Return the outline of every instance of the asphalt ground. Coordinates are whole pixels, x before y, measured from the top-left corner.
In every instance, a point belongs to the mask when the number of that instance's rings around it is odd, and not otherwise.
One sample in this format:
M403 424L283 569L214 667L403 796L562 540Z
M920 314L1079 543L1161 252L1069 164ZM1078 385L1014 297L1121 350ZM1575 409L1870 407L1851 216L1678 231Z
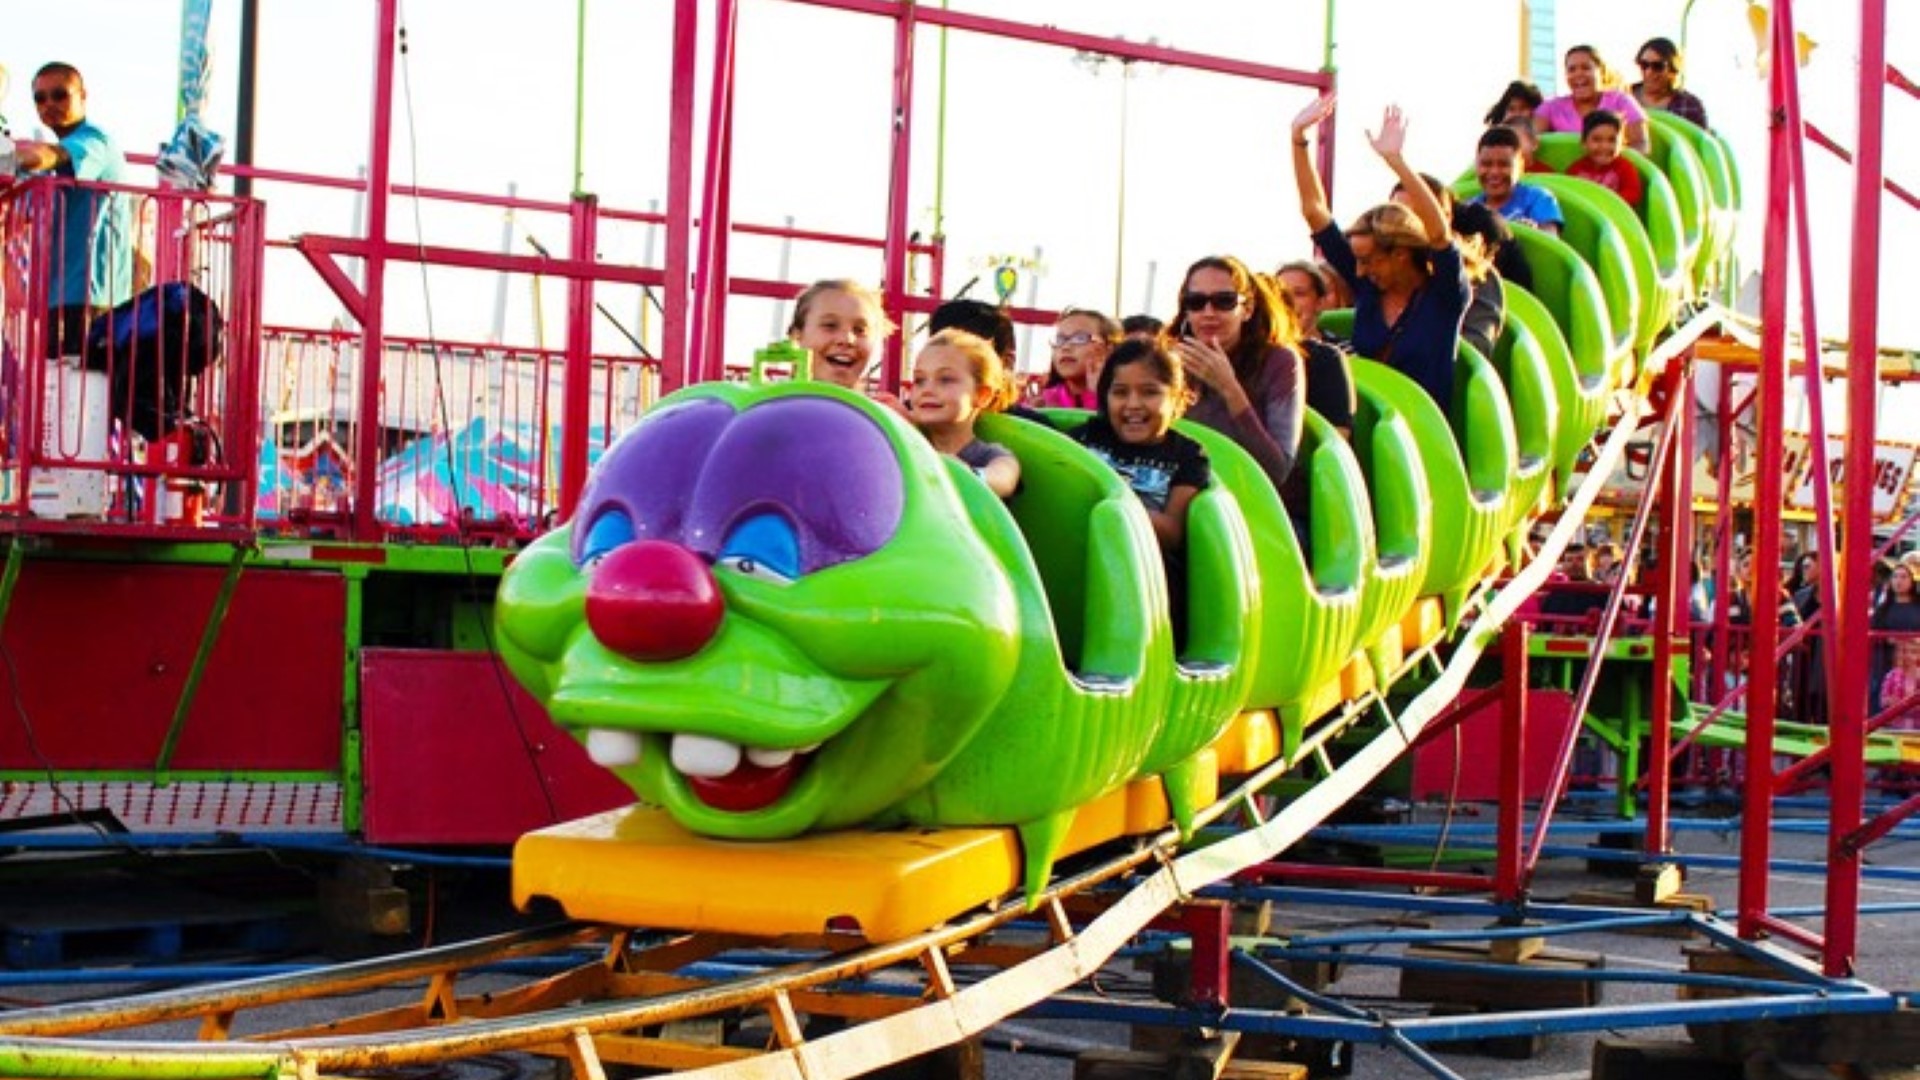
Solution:
M1870 877L1863 883L1858 976L1868 984L1900 993L1920 986L1920 832L1897 834L1868 850L1869 866L1913 871L1908 881ZM406 938L333 942L331 952L219 958L221 962L285 961L326 962L346 955L415 944L428 931L440 942L514 926L515 916L505 908L503 874L431 874L432 888L422 891L419 877L403 872L399 880L415 891L416 918ZM1022 1016L998 1025L987 1038L987 1075L998 1080L1035 1080L1072 1077L1075 1055L1095 1048L1126 1048L1133 1034L1124 1024ZM1639 1039L1685 1039L1685 1030L1676 1026L1553 1034L1533 1056L1513 1061L1476 1052L1438 1052L1435 1057L1461 1077L1570 1079L1589 1076L1594 1039L1610 1034ZM1555 937L1553 947L1602 954L1610 971L1659 973L1685 970L1684 941L1649 936L1587 933ZM1399 912L1390 893L1381 908L1351 904L1277 907L1273 919L1299 935L1378 929L1413 912L1414 904ZM1387 1019L1422 1015L1424 1006L1399 1000L1397 971L1351 961L1327 992L1354 1007ZM1552 903L1585 889L1630 887L1630 879L1596 873L1583 858L1557 857L1542 861L1531 893L1536 900ZM127 982L73 985L6 984L0 991L0 1008L127 994L154 987L129 969ZM1768 876L1769 903L1776 908L1820 908L1825 884L1817 874L1789 866ZM1398 1051L1373 1045L1353 1048L1353 1076L1390 1080L1432 1075ZM542 1063L502 1057L474 1060L453 1068L397 1075L510 1079L553 1075ZM274 1019L288 1025L316 1023L338 1014L408 1001L408 994L391 992L290 1008ZM1681 856L1738 857L1740 834L1720 819L1716 827L1683 829L1675 837ZM1151 978L1130 959L1109 964L1094 989L1111 1001L1150 1000ZM1729 910L1735 902L1737 870L1729 865L1694 865L1688 872L1685 891L1710 896L1718 909ZM1824 861L1825 839L1789 828L1773 833L1774 858L1817 866ZM1671 984L1627 982L1607 984L1602 1005L1672 1002L1676 992ZM1427 916L1432 928L1471 930L1488 925L1486 914ZM190 1039L193 1025L176 1024L142 1031L141 1037ZM115 901L137 911L143 890L132 889ZM1400 946L1391 942L1354 951L1393 954ZM419 909L427 891L433 898L430 927ZM1821 929L1816 916L1795 919L1812 930ZM1459 821L1489 821L1469 808ZM1423 809L1415 820L1434 821L1437 812ZM1905 903L1912 912L1873 909ZM296 888L307 868L293 867ZM910 1067L899 1075L925 1074Z

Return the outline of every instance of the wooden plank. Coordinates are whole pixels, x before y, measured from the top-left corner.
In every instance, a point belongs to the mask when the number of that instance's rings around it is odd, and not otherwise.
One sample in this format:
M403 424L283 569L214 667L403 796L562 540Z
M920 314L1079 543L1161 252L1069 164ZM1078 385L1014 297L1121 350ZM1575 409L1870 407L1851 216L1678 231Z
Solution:
M1658 863L1645 865L1640 868L1635 880L1634 891L1635 900L1642 906L1656 905L1679 892L1684 882L1683 870L1678 863Z
M1471 970L1447 971L1408 967L1401 972L1400 997L1406 1000L1455 1003L1491 1009L1553 1008L1588 1008L1600 1001L1601 983L1585 980L1527 978L1526 969L1579 972L1604 969L1604 959L1597 954L1545 947L1524 963L1506 964L1494 962L1486 945L1442 943L1409 947L1405 954L1408 958L1474 965Z
M1519 964L1538 956L1546 947L1545 936L1504 937L1489 940L1489 957L1496 962L1510 964ZM1496 923L1490 928L1503 930L1513 928ZM1524 926L1540 926L1538 921L1528 921Z
M1743 1080L1744 1073L1741 1065L1716 1059L1692 1044L1681 1042L1663 1042L1602 1037L1594 1045L1591 1073L1592 1080Z

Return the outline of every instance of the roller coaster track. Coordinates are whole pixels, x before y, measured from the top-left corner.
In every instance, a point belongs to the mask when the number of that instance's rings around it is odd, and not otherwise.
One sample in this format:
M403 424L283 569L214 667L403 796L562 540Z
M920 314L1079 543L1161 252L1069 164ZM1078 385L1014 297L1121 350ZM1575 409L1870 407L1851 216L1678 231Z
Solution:
M599 1080L609 1063L672 1069L713 1078L848 1078L961 1042L1092 976L1148 926L1201 890L1282 853L1387 769L1459 694L1471 669L1521 602L1545 580L1649 411L1647 392L1725 313L1711 308L1677 328L1650 353L1634 387L1616 392L1611 404L1617 417L1545 543L1454 637L1438 675L1404 707L1391 714L1374 694L1309 729L1307 740L1202 812L1198 824L1239 823L1225 840L1186 851L1171 831L1082 857L1028 907L1019 895L904 940L876 946L851 933L759 940L716 934L658 936L630 928L574 922L307 972L0 1014L0 1074L13 1077L157 1077L169 1080L352 1075L517 1052L565 1060L577 1077ZM767 1029L761 1048L695 1042L683 1036L686 1021L730 1019ZM1264 819L1254 795L1294 768L1316 763L1327 771L1306 793ZM1324 752L1328 741L1377 709L1390 722L1335 768ZM379 989L414 995L410 1003L367 1010L353 999ZM324 1009L326 1021L292 1026L287 1006ZM826 1034L810 1033L806 1017L840 1017L847 1025ZM753 967L728 961L749 948L760 958ZM1402 668L1439 660L1430 647ZM199 1023L192 1039L180 1035L184 1022ZM501 966L538 969L517 978Z

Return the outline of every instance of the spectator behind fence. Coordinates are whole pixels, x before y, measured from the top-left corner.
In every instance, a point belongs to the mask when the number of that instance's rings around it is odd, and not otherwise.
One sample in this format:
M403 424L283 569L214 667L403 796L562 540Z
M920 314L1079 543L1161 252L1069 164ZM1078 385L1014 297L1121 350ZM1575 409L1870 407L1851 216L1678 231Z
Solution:
M1916 588L1916 576L1911 566L1904 562L1893 564L1886 597L1875 608L1871 617L1872 632L1885 635L1876 639L1873 646L1872 661L1873 681L1871 685L1874 699L1871 710L1874 714L1892 703L1884 695L1883 681L1892 667L1897 649L1903 641L1912 640L1911 635L1920 634L1920 588ZM1920 684L1911 688L1920 690Z
M124 194L78 191L60 191L51 203L57 236L47 269L49 314L45 355L51 358L80 354L90 319L127 300L133 291L133 233L130 210ZM105 132L86 119L86 93L81 73L70 64L55 62L44 65L33 79L33 98L40 121L57 136L58 142L16 140L13 146L21 172L46 173L73 180L108 183L124 183L127 164L123 154Z
M1681 51L1673 41L1665 37L1652 37L1637 52L1637 65L1641 73L1641 81L1633 84L1630 90L1636 102L1646 108L1665 110L1706 130L1709 126L1704 104L1697 96L1681 88L1683 60Z

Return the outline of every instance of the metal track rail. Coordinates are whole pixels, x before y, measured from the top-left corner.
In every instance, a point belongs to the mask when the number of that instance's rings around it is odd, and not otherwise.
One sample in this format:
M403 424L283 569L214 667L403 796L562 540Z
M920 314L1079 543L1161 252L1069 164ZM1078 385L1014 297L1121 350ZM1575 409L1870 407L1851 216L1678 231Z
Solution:
M1524 598L1544 581L1639 426L1649 374L1676 357L1716 320L1709 314L1680 329L1644 367L1639 393L1621 393L1618 419L1547 542L1458 639L1440 674L1361 749L1335 768L1323 752L1326 740L1367 712L1362 702L1316 728L1290 758L1271 763L1198 817L1203 826L1238 812L1256 823L1215 844L1183 853L1171 831L1087 858L1027 908L1018 897L903 941L875 946L854 935L824 934L767 941L708 934L654 939L631 929L570 923L303 973L0 1014L0 1076L165 1079L346 1076L503 1053L529 1053L565 1059L582 1080L603 1080L608 1062L684 1070L698 1077L811 1080L852 1077L963 1041L1089 978L1167 909L1289 848L1388 768L1459 693L1471 669ZM761 1016L769 1031L763 1047L730 1046L678 1038L677 1022ZM1307 792L1262 822L1254 795L1304 761L1316 761L1327 773ZM541 959L550 969L502 988L489 966ZM1102 888L1103 911L1079 924L1069 915L1067 901ZM392 990L411 1002L354 1012L350 997ZM326 1002L325 1021L291 1026L282 1007ZM842 1017L844 1029L811 1038L803 1016ZM755 948L761 967L724 968L729 951ZM167 1031L150 1039L144 1030L198 1021L197 1042ZM990 937L1037 915L1045 932Z

